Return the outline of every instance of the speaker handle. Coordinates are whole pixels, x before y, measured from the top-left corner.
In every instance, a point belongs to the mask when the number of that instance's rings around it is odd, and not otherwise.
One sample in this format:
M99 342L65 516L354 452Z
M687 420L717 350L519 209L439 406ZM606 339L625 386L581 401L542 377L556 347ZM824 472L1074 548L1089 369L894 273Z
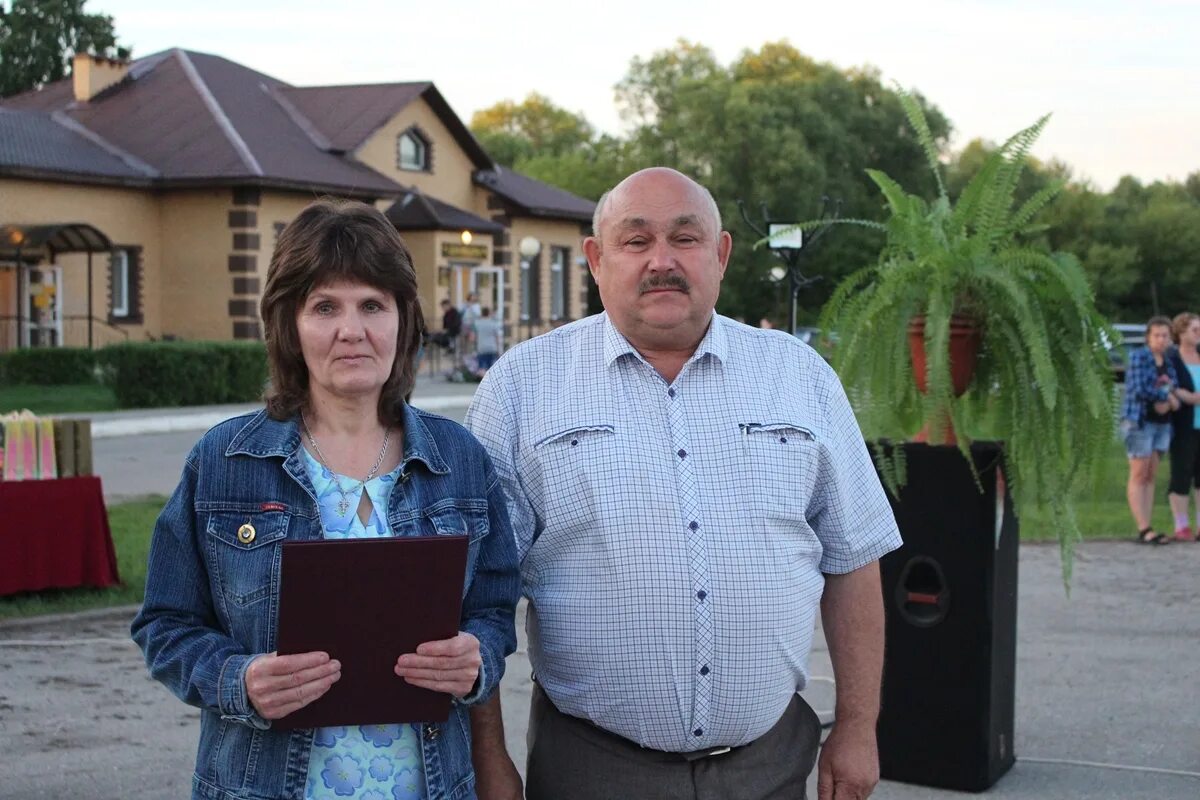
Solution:
M892 598L902 619L912 626L925 628L932 627L943 621L949 610L950 594L941 565L935 559L925 556L913 556L903 567Z

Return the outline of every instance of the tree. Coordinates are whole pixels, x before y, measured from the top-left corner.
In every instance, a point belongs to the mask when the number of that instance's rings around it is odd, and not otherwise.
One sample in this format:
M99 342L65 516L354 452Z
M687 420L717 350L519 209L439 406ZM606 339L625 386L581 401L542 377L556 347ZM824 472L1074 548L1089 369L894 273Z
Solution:
M535 92L529 94L520 104L507 99L472 115L471 129L484 147L500 164L512 167L518 160L539 156L556 156L575 151L591 142L595 134L594 129L582 114L574 113L557 106L545 96Z
M84 52L111 58L129 58L130 48L117 45L112 17L104 14L88 14L83 10L87 0L13 0L8 8L0 1L0 98L33 89L68 76L74 54Z
M797 221L814 217L824 196L841 199L843 215L878 219L882 212L876 188L864 173L867 167L882 169L913 188L933 190L930 173L895 92L883 86L876 69L841 70L808 58L786 42L767 43L756 51L747 50L728 68L719 64L710 49L683 40L645 60L635 59L617 91L624 118L635 127L629 137L635 150L631 161L672 166L702 181L717 198L726 228L734 234L735 247L718 306L723 313L755 321L764 316L782 320L788 301L787 293L769 280L770 268L777 263L768 251L751 247L758 237L742 220L735 201L744 200L757 218L759 205L765 204L776 221ZM813 319L839 278L874 259L882 242L873 232L845 229L830 232L819 249L805 255L804 273L824 276L825 281L801 294L801 319ZM950 126L942 114L922 101L935 137L944 145Z

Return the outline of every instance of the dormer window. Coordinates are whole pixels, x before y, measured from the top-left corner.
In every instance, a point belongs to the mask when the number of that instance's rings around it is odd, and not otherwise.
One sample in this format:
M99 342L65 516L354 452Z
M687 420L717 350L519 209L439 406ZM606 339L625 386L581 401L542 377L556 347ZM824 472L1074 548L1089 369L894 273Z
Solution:
M397 160L398 168L408 170L429 171L429 145L423 136L414 128L410 128L399 135L397 139Z

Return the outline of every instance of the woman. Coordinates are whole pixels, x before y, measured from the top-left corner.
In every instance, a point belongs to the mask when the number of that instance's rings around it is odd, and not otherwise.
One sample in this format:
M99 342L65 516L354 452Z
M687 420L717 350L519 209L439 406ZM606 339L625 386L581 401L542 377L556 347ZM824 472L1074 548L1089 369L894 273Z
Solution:
M1174 538L1178 541L1200 541L1200 530L1193 529L1189 522L1189 500L1194 491L1197 498L1197 526L1200 526L1200 415L1194 411L1200 400L1197 390L1200 385L1200 316L1190 313L1181 313L1172 319L1172 335L1177 346L1169 350L1168 357L1179 380L1176 394L1182 402L1177 410L1171 414L1172 432L1170 447L1170 479L1168 499L1174 520Z
M1169 447L1171 435L1170 413L1181 406L1174 390L1179 385L1174 367L1166 356L1171 338L1171 321L1165 317L1155 316L1148 321L1146 328L1146 345L1132 352L1126 374L1124 399L1121 426L1130 467L1126 498L1139 531L1135 542L1158 545L1169 543L1169 538L1153 529L1151 519L1154 487L1158 463Z
M145 601L131 628L153 675L184 701L203 709L200 742L193 782L193 798L454 798L474 798L467 707L487 697L499 684L506 656L515 649L514 610L519 590L515 548L502 492L481 446L457 423L410 408L403 400L412 387L422 322L411 255L391 224L375 208L359 203L321 201L308 206L281 234L271 263L261 307L272 379L265 411L226 421L206 433L187 458L182 480L156 524L151 547ZM323 695L340 677L340 663L327 652L275 655L275 617L282 540L450 533L471 534L459 635L396 654L395 679L455 696L447 723L277 731L271 723ZM442 530L448 518L464 530Z

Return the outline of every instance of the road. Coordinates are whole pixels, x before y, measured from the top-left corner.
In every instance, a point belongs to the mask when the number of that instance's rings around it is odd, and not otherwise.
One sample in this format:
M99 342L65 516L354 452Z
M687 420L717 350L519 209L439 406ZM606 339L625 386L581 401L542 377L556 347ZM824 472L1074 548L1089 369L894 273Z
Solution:
M1123 542L1088 542L1081 544L1071 599L1064 597L1056 547L1029 545L1021 547L1015 749L1019 762L987 795L1002 800L1193 800L1200 796L1200 695L1195 684L1200 655L1200 598L1195 577L1200 574L1200 544L1150 549ZM186 797L197 737L197 715L147 676L139 650L128 640L129 609L100 616L0 624L0 799L34 800L76 797L92 800L155 800ZM508 745L519 766L524 764L524 736L530 686L523 626L518 620L519 651L509 659L502 689ZM884 782L872 796L876 800L965 799L976 795ZM826 719L833 702L827 680L817 680L804 695ZM828 679L832 666L819 630L810 664L812 675Z
M188 432L123 436L95 439L93 444L95 472L102 478L106 502L112 503L150 495L171 495L180 477L185 457L201 435L201 430ZM462 423L466 410L465 406L437 412Z

